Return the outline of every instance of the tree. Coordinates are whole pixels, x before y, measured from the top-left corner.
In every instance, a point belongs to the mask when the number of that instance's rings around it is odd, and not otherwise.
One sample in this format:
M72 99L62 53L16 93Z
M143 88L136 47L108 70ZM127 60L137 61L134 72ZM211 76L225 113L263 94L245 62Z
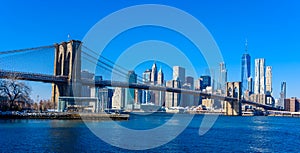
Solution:
M14 79L7 79L3 80L0 80L0 96L5 97L7 97L8 101L8 105L9 105L11 109L13 107L16 101L20 100L25 102L29 102L30 100L30 98L31 88L23 82L19 82Z

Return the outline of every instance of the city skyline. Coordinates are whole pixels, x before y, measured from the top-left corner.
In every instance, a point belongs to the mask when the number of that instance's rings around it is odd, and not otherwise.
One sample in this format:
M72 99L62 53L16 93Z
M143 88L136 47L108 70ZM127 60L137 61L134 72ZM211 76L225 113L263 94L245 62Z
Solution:
M273 84L273 96L277 98L279 97L281 82L286 82L287 93L287 97L300 97L297 87L300 84L297 78L286 74L295 74L296 75L300 72L295 72L300 65L295 52L300 49L297 45L299 32L297 29L299 22L297 17L299 14L296 7L298 2L287 2L282 5L281 3L268 1L263 2L257 1L247 3L238 1L234 4L227 4L221 1L217 3L221 5L214 5L213 2L198 2L194 1L185 3L177 1L175 2L167 2L161 3L179 8L193 15L205 25L214 37L221 51L228 70L228 81L240 81L240 59L244 51L244 43L245 39L249 39L248 52L251 56L252 61L257 58L265 58L268 65L272 66ZM150 1L132 2L124 2L114 5L114 2L92 2L89 4L79 2L70 4L70 7L64 8L55 6L57 11L46 11L45 6L52 6L56 3L41 2L35 3L31 1L26 2L18 2L17 5L13 2L3 2L0 12L5 15L0 18L7 23L1 25L3 35L0 42L5 42L0 47L0 51L52 44L56 42L66 41L69 34L72 39L82 39L87 31L100 19L112 12L124 7L133 5L142 4ZM91 7L94 5L93 9L85 10L82 15L70 17L75 21L62 17L58 18L59 14L64 14L67 12L78 12L73 6L87 6ZM36 83L31 83L34 89L33 92L40 91L44 91L47 85L43 85ZM198 73L203 73L206 67L203 63L197 69ZM229 6L233 11L240 11L238 15L226 12ZM35 9L25 9L21 3L28 4ZM13 4L14 17L9 16L12 12L8 9ZM91 19L85 19L90 14L99 14L99 16L91 17ZM281 8L285 11L277 11L273 8ZM272 37L274 33L278 33L278 37ZM54 63L50 59L48 66ZM41 92L40 97L41 98L46 96ZM250 69L254 70L254 65L252 64ZM206 8L217 8L212 10ZM106 8L103 12L101 8ZM83 20L87 22L77 22ZM197 59L192 59L194 63ZM255 73L252 70L251 75ZM37 11L41 13L36 14ZM53 73L52 71L47 73Z

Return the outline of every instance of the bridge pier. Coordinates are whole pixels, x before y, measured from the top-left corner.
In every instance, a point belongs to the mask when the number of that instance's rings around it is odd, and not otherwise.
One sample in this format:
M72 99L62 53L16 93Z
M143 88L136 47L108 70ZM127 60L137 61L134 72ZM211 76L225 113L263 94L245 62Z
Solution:
M52 94L51 99L54 104L55 108L57 106L60 95L61 96L74 97L72 96L80 97L81 95L81 82L80 84L81 76L81 41L72 40L68 42L63 42L60 44L56 44L55 47L54 71L54 76L60 76L67 77L67 82L63 83L60 83L52 84Z
M226 87L226 91L227 97L234 98L236 98L236 100L225 101L224 104L225 115L232 116L241 116L242 114L242 107L240 99L241 97L241 82L227 82Z

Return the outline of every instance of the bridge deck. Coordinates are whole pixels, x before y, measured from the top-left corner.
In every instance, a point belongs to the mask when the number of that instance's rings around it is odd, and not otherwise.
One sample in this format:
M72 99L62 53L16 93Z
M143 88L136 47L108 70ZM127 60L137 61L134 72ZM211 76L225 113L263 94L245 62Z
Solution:
M146 90L151 90L162 91L179 93L186 94L191 94L201 96L207 98L222 100L227 101L236 102L238 101L244 104L256 105L256 106L264 108L270 110L278 110L277 108L267 105L262 104L255 102L244 100L240 100L236 98L223 96L219 95L211 94L199 91L183 89L179 88L175 88L160 86L149 85L145 84L133 83L122 82L106 80L96 81L92 80L82 79L81 82L84 85L90 86L105 87L113 87L130 88ZM11 78L19 80L35 81L40 82L48 83L63 84L67 84L68 82L68 77L62 76L57 76L42 74L34 73L18 72L14 71L0 70L0 78L5 79L11 79Z

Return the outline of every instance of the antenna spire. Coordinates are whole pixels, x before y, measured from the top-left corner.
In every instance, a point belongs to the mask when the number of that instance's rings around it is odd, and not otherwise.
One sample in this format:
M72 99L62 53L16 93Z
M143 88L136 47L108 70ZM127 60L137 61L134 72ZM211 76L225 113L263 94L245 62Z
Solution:
M245 53L248 53L248 40L246 38L245 45Z

